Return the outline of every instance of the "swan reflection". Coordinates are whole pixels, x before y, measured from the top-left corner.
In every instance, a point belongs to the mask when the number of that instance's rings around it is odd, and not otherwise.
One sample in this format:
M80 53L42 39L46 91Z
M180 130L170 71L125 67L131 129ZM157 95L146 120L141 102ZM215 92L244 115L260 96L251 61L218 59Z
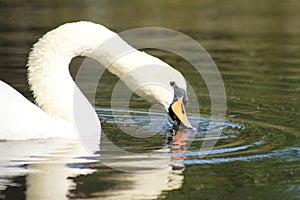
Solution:
M26 199L66 199L74 197L92 197L104 199L143 199L147 198L154 199L163 193L161 192L180 188L183 178L182 173L184 169L183 165L173 162L179 158L172 153L178 153L177 143L184 144L185 137L183 133L179 133L178 137L174 137L173 145L167 146L150 154L141 154L114 156L103 162L110 167L104 167L103 163L88 153L78 140L68 140L56 139L42 140L12 141L0 142L1 149L6 149L1 154L1 163L0 167L1 173L0 183L2 192L8 187L15 184L9 181L14 177L26 175ZM95 181L94 192L83 196L84 191L80 191L80 188L84 186L89 187L88 182L98 178L99 182ZM102 189L108 183L101 177L106 177L113 182L113 186ZM101 144L101 149L108 147L104 140ZM124 169L122 172L114 169ZM110 172L109 177L104 173ZM76 179L83 178L81 182ZM108 152L106 148L105 152Z
M153 151L149 153L134 153L122 151L115 145L109 141L106 137L102 136L100 158L102 162L90 164L90 167L98 170L92 174L87 176L79 181L81 184L85 182L88 184L89 178L92 179L92 176L97 177L106 177L106 178L99 180L98 184L105 182L109 185L108 181L114 186L102 190L100 185L98 191L96 186L94 186L93 193L85 194L88 196L103 199L157 199L163 192L180 188L183 180L183 176L182 173L184 169L183 165L179 163L175 163L173 157L172 149L169 144L158 150ZM83 186L81 185L76 189L70 195L75 197L81 194L80 193L79 188ZM174 142L176 142L176 138L174 138ZM107 177L107 173L110 175Z

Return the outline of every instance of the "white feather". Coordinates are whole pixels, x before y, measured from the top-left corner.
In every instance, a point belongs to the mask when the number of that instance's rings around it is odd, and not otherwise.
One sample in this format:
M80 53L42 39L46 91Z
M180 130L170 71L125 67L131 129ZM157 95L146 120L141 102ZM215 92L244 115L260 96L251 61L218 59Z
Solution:
M5 83L0 82L0 139L25 139L55 137L75 137L74 125L73 106L74 91L79 91L68 70L69 64L73 57L80 56L86 56L94 59L105 65L110 72L118 76L128 87L151 103L159 103L167 110L173 98L173 91L168 82L175 81L181 88L186 88L186 84L182 75L176 70L157 58L135 49L129 45L116 34L103 26L89 22L77 22L65 24L47 33L34 45L28 60L28 81L36 102L39 108L27 100L19 93ZM80 91L78 96L84 104L90 110L92 107ZM96 117L94 110L93 116Z

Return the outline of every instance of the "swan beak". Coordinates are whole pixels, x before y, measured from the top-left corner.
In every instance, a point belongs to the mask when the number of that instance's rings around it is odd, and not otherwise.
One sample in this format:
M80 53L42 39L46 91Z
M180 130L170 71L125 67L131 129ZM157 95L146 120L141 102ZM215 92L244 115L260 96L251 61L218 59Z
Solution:
M194 129L190 123L187 117L185 108L183 102L183 97L180 98L171 105L171 108L172 110L176 116L185 127L188 128Z

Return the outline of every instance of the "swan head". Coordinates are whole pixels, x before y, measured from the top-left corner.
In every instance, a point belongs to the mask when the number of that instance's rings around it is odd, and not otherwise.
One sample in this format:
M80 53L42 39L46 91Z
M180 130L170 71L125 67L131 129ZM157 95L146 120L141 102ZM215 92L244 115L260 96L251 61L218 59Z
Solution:
M152 104L158 104L163 106L164 111L168 112L168 110L173 101L174 95L174 88L170 84L170 82L175 81L178 86L186 91L186 82L182 74L168 64L158 58L141 51L135 50L127 54L119 57L110 64L107 68L110 72L118 76L123 83L133 92Z

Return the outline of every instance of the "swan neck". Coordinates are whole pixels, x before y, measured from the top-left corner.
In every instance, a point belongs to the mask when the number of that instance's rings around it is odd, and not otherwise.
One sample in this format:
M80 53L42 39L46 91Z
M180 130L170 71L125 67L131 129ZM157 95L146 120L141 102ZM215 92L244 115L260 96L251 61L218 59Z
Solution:
M77 56L85 56L90 57L96 60L106 67L109 71L119 77L125 84L131 90L151 103L157 103L163 105L166 110L173 100L173 91L168 82L174 81L183 88L186 88L186 84L182 75L176 70L164 62L157 58L135 49L122 40L117 34L100 25L88 22L77 22L63 25L47 33L34 45L32 50L29 55L28 65L28 81L36 102L43 110L53 116L65 119L69 121L73 122L73 102L74 90L78 89L69 72L69 65L72 59Z
M55 117L62 118L72 122L73 120L73 96L74 91L77 87L72 78L69 71L69 65L72 59L73 58L79 56L88 56L105 62L102 55L94 55L92 52L96 49L98 45L102 43L109 38L117 35L103 26L87 22L77 22L63 25L47 33L34 45L32 50L29 55L27 66L28 66L28 81L34 96L36 104L46 112Z

